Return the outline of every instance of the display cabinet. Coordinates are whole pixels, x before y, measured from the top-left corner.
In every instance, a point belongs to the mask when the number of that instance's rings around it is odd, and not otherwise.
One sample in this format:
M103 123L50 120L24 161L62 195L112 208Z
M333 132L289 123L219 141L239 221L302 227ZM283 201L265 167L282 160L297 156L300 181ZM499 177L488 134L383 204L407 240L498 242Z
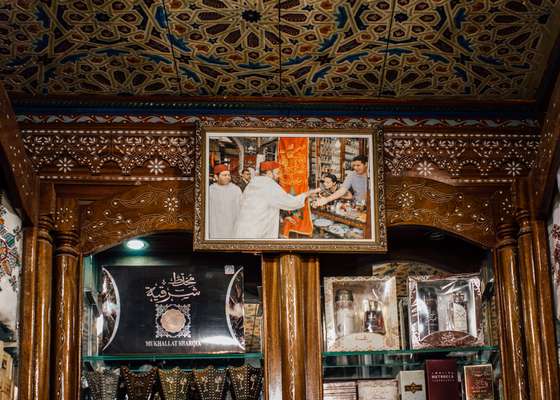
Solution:
M458 392L453 387L440 389L442 397L429 398L473 399L465 395L472 385L486 385L485 399L503 399L500 351L494 335L488 335L496 324L496 300L492 285L493 279L490 253L482 248L442 232L421 228L398 228L389 230L390 250L386 255L346 255L321 257L320 264L323 293L323 321L324 343L322 357L323 400L376 398L388 400L426 398L426 390L438 386L430 382L428 368L433 362L448 364L450 374L455 376ZM416 289L419 281L434 291L433 310L440 315L440 324L434 326L429 340L422 342L422 346L416 346L410 336L419 330L410 325L417 324L424 330L438 322L436 313L433 320L413 319L419 313L429 313L429 299L420 299L409 304L411 288ZM407 382L408 374L426 374L415 383ZM465 385L465 367L478 367L469 371L469 386ZM395 341L390 336L393 322L397 325ZM460 302L455 299L467 292L467 300ZM412 393L405 393L413 383ZM456 321L456 326L449 325L448 321ZM440 292L436 293L432 286L437 286ZM384 326L380 331L374 327Z
M168 233L137 238L91 256L84 258L82 292L83 305L82 326L82 399L129 398L150 393L163 399L178 398L188 392L206 398L221 398L229 393L242 392L246 398L258 399L261 395L263 379L261 341L262 308L261 299L260 257L240 254L193 253L191 249L192 238L188 234ZM206 384L209 379L214 381L214 387Z

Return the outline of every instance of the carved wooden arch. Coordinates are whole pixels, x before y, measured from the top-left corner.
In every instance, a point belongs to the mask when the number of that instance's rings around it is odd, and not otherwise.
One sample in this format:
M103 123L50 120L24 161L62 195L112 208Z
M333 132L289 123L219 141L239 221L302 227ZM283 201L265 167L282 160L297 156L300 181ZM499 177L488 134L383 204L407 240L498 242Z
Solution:
M81 250L85 255L119 243L126 239L156 232L177 230L192 231L194 224L194 183L186 181L164 181L140 185L120 194L93 203L85 207L83 211L80 235ZM416 225L441 229L487 248L491 248L496 244L492 198L494 191L460 188L423 178L397 177L388 177L386 187L386 208L388 226Z
M96 201L83 209L80 237L81 250L83 254L88 254L111 247L129 238L165 231L192 231L194 223L194 183L186 181L165 181L139 185L130 190L103 200Z
M496 190L457 187L428 179L407 177L387 177L386 182L386 219L388 227L405 225L431 227L446 231L487 248L493 248L496 242L495 229L494 202L492 196Z

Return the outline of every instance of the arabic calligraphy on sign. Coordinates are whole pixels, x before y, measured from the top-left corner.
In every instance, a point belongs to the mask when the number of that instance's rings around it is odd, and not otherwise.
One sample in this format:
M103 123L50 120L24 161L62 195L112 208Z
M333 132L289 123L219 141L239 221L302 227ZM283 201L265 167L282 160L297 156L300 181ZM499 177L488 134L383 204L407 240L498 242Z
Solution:
M159 304L166 303L169 301L177 302L186 301L193 297L201 295L200 291L197 287L197 283L192 274L188 274L182 273L178 274L174 272L171 279L169 280L164 279L152 286L145 286L146 294L150 302Z

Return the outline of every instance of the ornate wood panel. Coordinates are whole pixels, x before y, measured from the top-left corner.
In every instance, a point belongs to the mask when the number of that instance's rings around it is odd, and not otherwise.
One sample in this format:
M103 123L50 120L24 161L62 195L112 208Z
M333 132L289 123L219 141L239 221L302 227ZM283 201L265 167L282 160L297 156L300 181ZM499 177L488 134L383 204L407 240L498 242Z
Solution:
M24 127L22 130L25 148L33 163L34 168L39 174L41 179L62 180L66 181L87 179L104 181L111 180L153 181L191 179L194 174L194 144L193 125L178 124L173 126L156 124L137 126L114 124L107 126L83 125L55 125Z
M298 118L264 118L233 117L229 118L198 118L184 119L182 123L173 119L172 124L146 123L139 128L139 121L129 124L111 123L102 127L83 123L51 124L22 124L25 148L40 178L61 181L79 180L110 181L139 180L146 181L194 178L194 131L196 122L211 126L306 129L320 128L341 129L373 129L377 120L364 119ZM424 121L425 126L399 124L385 128L384 159L386 174L390 176L412 176L428 178L457 185L487 184L491 185L511 183L515 177L526 175L534 163L539 142L538 131L529 127L497 127L481 124L479 128L471 128L472 123L462 124L457 121L459 128L431 127L437 121Z
M458 189L452 186L422 178L388 177L386 187L386 201L387 223L388 227L399 225L421 225L439 228L459 235L488 247L492 247L495 242L493 206L491 200L493 192L486 190Z
M16 121L15 115L11 108L10 102L0 82L0 165L5 179L10 187L9 193L14 204L23 209L26 217L35 223L38 217L37 210L38 181L33 171L32 165L27 158L25 151Z
M385 166L388 174L394 176L417 176L457 184L475 184L486 183L491 184L512 182L515 177L527 174L534 164L540 139L538 134L535 130L505 129L476 129L414 128L410 129L386 128L384 145L385 149Z
M194 222L193 206L194 194L194 186L191 182L173 181L147 183L107 199L95 202L83 209L81 235L80 241L82 253L86 254L117 243L125 239L157 231L174 230L185 230L192 231Z

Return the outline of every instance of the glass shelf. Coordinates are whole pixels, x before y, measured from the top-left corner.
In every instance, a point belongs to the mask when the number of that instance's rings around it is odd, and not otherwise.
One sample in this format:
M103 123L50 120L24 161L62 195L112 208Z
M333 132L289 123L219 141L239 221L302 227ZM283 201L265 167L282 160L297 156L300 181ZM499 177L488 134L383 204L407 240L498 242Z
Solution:
M263 354L259 353L239 353L217 354L147 354L125 355L111 355L83 356L82 360L87 369L95 369L99 367L112 369L116 369L125 366L129 367L132 371L139 371L148 367L156 367L164 369L169 369L178 367L186 371L197 369L201 369L211 365L218 369L223 369L229 367L237 367L245 364L249 364L255 367L262 367Z
M452 358L456 360L458 366L482 364L490 363L495 364L499 357L498 346L482 346L478 347L463 347L423 349L387 350L364 352L323 352L323 372L325 381L343 379L374 379L395 378L399 371L406 370L423 369L425 359L433 359Z
M99 361L154 361L177 360L190 360L213 359L217 359L221 360L226 359L262 359L262 353L225 353L223 354L149 354L127 355L108 355L86 356L82 357L83 361L88 361L92 362Z
M329 357L346 356L382 355L387 355L398 356L402 355L406 356L418 354L431 353L466 353L491 352L499 351L497 346L477 346L475 347L457 347L437 348L417 349L389 350L369 351L365 352L361 351L353 352L323 352L323 358Z

